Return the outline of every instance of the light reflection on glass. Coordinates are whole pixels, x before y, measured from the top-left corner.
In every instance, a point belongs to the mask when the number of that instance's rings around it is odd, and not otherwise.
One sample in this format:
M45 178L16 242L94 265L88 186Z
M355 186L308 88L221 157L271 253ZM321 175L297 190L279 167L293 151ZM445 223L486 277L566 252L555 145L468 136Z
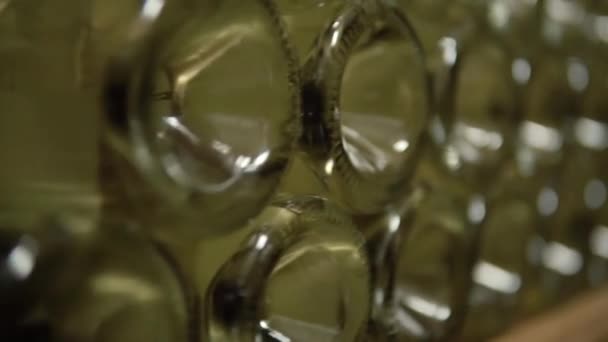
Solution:
M587 87L589 83L589 72L587 66L579 60L575 59L571 59L568 64L567 72L567 76L568 82L571 88L579 92L584 91Z
M457 152L454 148L453 146L449 146L444 150L443 157L444 161L448 168L454 171L459 170L462 165L460 158Z
M231 147L219 141L215 140L214 139L211 143L213 149L217 150L220 153L225 154L229 154L231 151Z
M598 225L592 232L590 239L590 246L591 250L594 254L603 258L608 259L608 227L602 225Z
M238 156L236 159L235 164L238 168L243 169L244 169L250 165L252 159L250 158L252 157L242 156Z
M519 58L513 61L512 68L512 75L515 81L520 84L525 84L529 81L531 74L531 66L527 59Z
M330 44L332 47L337 46L340 40L341 32L337 30L335 31L334 31L332 35Z
M363 135L357 130L345 125L342 128L342 132L344 136L344 147L348 154L349 158L353 164L358 170L369 173L382 172L389 165L390 161L389 155L379 146L375 144L368 137Z
M451 309L447 306L442 304L415 294L408 293L408 291L401 289L397 289L397 295L401 304L402 305L420 314L438 321L445 321L451 316Z
M395 152L400 152L398 153L404 152L408 149L409 145L408 141L404 140L398 140L393 146L393 150L394 148Z
M439 116L433 116L430 121L429 124L430 133L432 137L434 142L438 144L444 144L446 140L447 136L446 132L446 128L444 124L441 120Z
M508 24L509 20L510 10L506 2L500 1L493 1L490 6L488 13L489 17L489 21L498 28L504 28Z
M427 333L421 323L417 322L414 318L407 314L407 312L403 310L398 309L394 311L394 317L395 321L399 324L399 326L402 330L406 331L411 334L418 338L426 337Z
M395 165L400 159L400 155L407 153L410 146L410 142L405 136L406 131L402 122L396 118L386 117L374 114L347 112L349 113L342 113L342 130L344 147L350 160L357 169L362 172L373 173L383 172L388 168Z
M262 330L267 334L274 339L279 342L291 342L290 338L282 334L278 331L273 329L269 326L267 321L260 321L259 325ZM255 340L257 342L262 342L264 341L263 337L262 337L258 335Z
M454 65L456 61L458 54L457 46L457 42L454 38L450 37L444 37L439 40L439 46L442 52L442 57L444 62L449 66Z
M503 138L500 132L488 130L459 122L454 125L453 145L460 156L467 161L475 163L480 161L483 158L482 149L488 149L492 151L497 151L503 144Z
M265 324L267 334L275 339L279 342L306 341L332 342L339 338L339 331L331 327L293 319L284 316L272 315ZM260 327L264 328L261 322ZM285 336L288 331L289 336Z
M398 231L399 228L401 224L401 217L400 215L396 213L391 213L393 214L390 214L388 221L389 232L393 233Z
M521 286L521 279L519 275L504 269L491 263L484 261L480 261L475 267L473 271L473 278L475 282L488 288L496 291L508 294L512 294L517 292Z
M145 0L144 3L141 14L147 19L153 19L157 17L160 13L161 12L163 7L164 7L164 0Z
M571 276L577 274L581 269L583 265L583 257L579 252L563 244L556 242L551 242L543 249L542 256L542 261L544 266L564 276Z
M555 213L559 205L559 198L557 192L553 189L549 187L544 187L539 193L537 199L537 208L540 214L544 216L549 216Z
M472 126L460 122L456 124L455 130L458 134L464 137L475 146L481 148L489 148L493 150L497 150L501 147L503 143L503 139L501 134L495 131L491 131L476 127Z
M199 143L198 137L194 134L184 125L180 122L179 118L172 116L168 116L162 119L166 125L168 129L174 130L182 134L195 144ZM163 129L163 131L159 132L159 138L166 138L166 134ZM217 146L217 144L213 144L213 147Z
M265 248L268 242L268 236L263 234L262 234L260 235L259 235L257 240L255 243L255 249L256 249L260 250Z
M251 164L247 167L245 169L246 172L254 172L264 165L269 158L270 156L270 151L268 150L264 152L263 152L255 158Z
M575 122L574 129L574 134L579 144L587 148L598 150L603 150L608 148L608 125L604 123L588 118L582 117Z
M35 263L38 252L38 248L35 242L31 239L27 238L23 238L21 242L9 253L7 260L7 266L13 275L20 280L24 280L29 277L35 267Z
M335 163L333 159L329 159L326 163L324 167L325 174L328 176L330 176L332 175Z
M560 23L567 24L567 23L574 24L580 23L584 18L585 14L583 10L575 1L561 0L547 0L546 5L547 15L552 19Z
M139 301L151 301L159 299L161 295L157 288L155 288L141 279L139 279L127 274L115 273L104 273L96 276L90 280L90 286L95 292L113 295L123 295L129 298L133 298Z
M531 121L525 121L522 125L520 131L520 137L525 144L529 146L540 150L552 152L556 152L561 149L563 142L563 138L559 131L553 128Z

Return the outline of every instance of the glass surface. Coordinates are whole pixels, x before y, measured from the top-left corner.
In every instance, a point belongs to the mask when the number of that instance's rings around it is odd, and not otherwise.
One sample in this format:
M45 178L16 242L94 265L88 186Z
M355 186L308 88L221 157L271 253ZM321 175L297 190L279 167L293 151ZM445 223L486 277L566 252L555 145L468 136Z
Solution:
M352 1L336 0L276 0L275 2L289 34L290 39L295 50L300 67L313 52L320 32L321 32L329 26L337 15L346 8L351 5Z
M513 77L522 91L522 121L519 128L511 165L506 169L495 191L488 219L483 229L482 248L473 273L474 284L470 300L471 309L463 335L464 340L484 340L502 331L515 323L540 312L555 303L569 298L584 287L585 277L584 267L588 235L575 219L578 205L584 203L581 196L576 199L580 186L571 175L564 178L563 171L579 173L580 163L565 157L591 159L579 153L571 153L569 137L565 128L582 113L583 95L587 89L589 71L584 56L583 44L573 39L576 29L555 21L556 9L552 14L543 13L543 18L537 26L540 31L533 48L528 46L527 57L521 47L515 50L524 55L513 62ZM527 42L534 41L535 32L528 32ZM546 11L554 4L548 1L542 9Z
M323 341L360 341L365 331L369 301L369 272L367 258L363 249L364 241L349 219L323 199L311 196L280 200L265 210L253 224L250 233L241 246L217 272L207 292L208 333L211 340L226 341L260 340Z
M375 224L385 229L365 227L364 229L375 231L369 243L372 250L372 259L381 255L383 263L375 264L376 288L375 304L381 307L375 316L376 324L375 338L405 340L449 340L458 336L466 311L472 269L477 252L479 233L488 211L486 194L497 172L501 170L510 151L509 146L516 124L517 94L510 70L512 58L510 51L488 31L466 31L466 27L456 25L444 28L449 32L458 33L458 41L450 37L453 44L457 44L449 57L454 60L444 62L450 67L446 76L445 92L438 92L437 104L441 104L440 119L443 125L443 138L434 137L434 143L424 150L424 157L419 163L414 186L405 196L405 208L397 206ZM465 7L458 4L451 11L466 11Z
M170 264L149 241L132 232L133 228L123 223L103 221L95 209L51 211L23 207L10 209L3 207L0 215L1 271L0 281L2 329L0 336L4 340L47 341L146 341L158 338L162 341L184 340L186 331L186 316L182 291Z
M331 25L319 36L316 49L304 66L302 91L303 111L303 131L302 144L334 198L354 213L376 213L392 200L414 170L429 110L429 85L421 49L406 19L398 8L382 1L365 4L354 3L348 6L336 17Z
M109 98L127 118L114 121L114 127L119 135L126 129L127 144L132 148L127 154L146 178L148 187L158 190L156 201L164 211L173 211L182 218L205 222L197 228L197 232L219 231L237 227L259 212L275 189L288 162L293 144L298 133L297 112L299 98L296 89L298 85L295 59L274 4L268 1L208 2L183 2L172 7L164 23L151 41L126 67L130 72L121 75L123 65L115 65L116 74L109 85L115 93ZM126 107L121 107L121 94L128 96Z
M577 341L605 330L601 323L606 300L576 297L605 287L608 281L608 116L608 4L595 0L454 0L311 0L148 0L144 1L74 0L0 0L0 309L0 340L73 342L118 341L479 341L534 331ZM586 302L589 308L566 313Z
M0 105L2 112L0 119L0 161L3 165L0 171L0 202L7 205L29 203L32 207L49 209L99 205L108 199L101 195L99 183L105 162L101 146L103 109L99 102L107 59L126 41L132 30L144 31L153 16L141 17L150 1L30 1L4 2L0 15Z

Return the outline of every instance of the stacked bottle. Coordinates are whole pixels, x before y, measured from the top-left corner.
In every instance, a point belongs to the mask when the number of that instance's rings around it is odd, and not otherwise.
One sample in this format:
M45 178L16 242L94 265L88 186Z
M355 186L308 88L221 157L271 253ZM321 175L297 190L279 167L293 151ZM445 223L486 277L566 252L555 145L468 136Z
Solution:
M0 246L0 339L37 341L484 341L607 280L608 230L606 175L608 124L606 120L606 7L599 1L490 1L288 0L148 0L142 1L0 0L0 147Z

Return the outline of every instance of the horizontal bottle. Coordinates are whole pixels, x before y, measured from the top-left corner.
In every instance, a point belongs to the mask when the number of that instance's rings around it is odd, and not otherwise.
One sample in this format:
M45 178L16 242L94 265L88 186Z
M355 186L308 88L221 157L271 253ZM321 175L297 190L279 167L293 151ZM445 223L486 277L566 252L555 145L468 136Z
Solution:
M425 150L409 192L404 194L405 207L390 208L389 213L374 223L370 240L375 279L375 325L372 335L381 340L433 340L456 339L459 335L466 318L474 268L478 255L482 230L492 209L491 196L496 178L502 173L510 154L518 119L519 93L511 72L514 55L509 47L481 20L472 26L459 27L457 23L445 32L459 33L452 37L454 48L449 72L445 76L445 92L439 92L437 118L440 122L442 131L438 133L431 128L432 143ZM464 4L453 4L454 11L466 11ZM471 13L477 13L475 7Z
M588 66L582 56L584 40L571 45L572 30L561 24L553 27L563 31L559 39L547 35L547 27L558 24L546 16L538 24L537 42L525 59L518 59L518 65L514 64L513 74L522 95L521 122L517 131L512 161L492 194L494 198L484 230L481 254L474 271L474 285L471 298L471 310L462 340L483 340L499 333L514 324L540 312L555 303L560 303L580 289L584 281L583 267L585 251L580 249L586 244L588 233L572 230L565 213L583 202L566 200L574 191L564 189L562 171L568 164L568 138L566 128L572 118L580 115L584 92L587 87ZM577 187L574 182L564 180L570 186ZM536 32L528 32L532 37Z
M106 200L98 188L99 168L103 158L99 145L102 138L102 111L100 101L105 66L109 58L132 37L144 34L154 20L151 1L66 1L45 0L33 1L4 2L0 15L0 105L3 109L0 118L0 161L4 166L0 172L0 203L8 208L27 204L38 209L49 210L98 206Z
M206 302L206 328L209 340L226 341L259 340L334 341L360 341L367 321L369 304L369 269L362 238L349 219L325 200L307 196L279 200L269 207L251 224L249 235L238 249L217 272L207 291Z
M174 5L151 37L136 49L114 60L106 85L106 105L110 128L109 142L123 157L122 167L127 186L133 174L143 176L143 186L135 186L132 192L137 193L148 188L154 190L150 202L163 214L192 222L203 222L193 233L218 232L240 226L261 210L275 190L287 165L299 128L297 113L299 106L297 65L282 21L272 1L253 1L242 2L182 2Z
M351 212L368 214L380 211L387 204L394 200L415 167L422 135L429 113L429 85L422 52L416 37L402 11L385 1L361 1L346 5L318 37L316 46L304 64L302 71L302 114L303 134L299 142L319 176L330 189L331 197Z
M134 230L132 224L121 222L109 222L98 218L96 211L44 211L32 210L22 207L22 211L13 210L2 213L0 233L2 246L0 288L2 327L0 334L3 339L43 341L148 341L152 339L160 341L187 341L187 321L186 303L180 283L170 261L157 247Z

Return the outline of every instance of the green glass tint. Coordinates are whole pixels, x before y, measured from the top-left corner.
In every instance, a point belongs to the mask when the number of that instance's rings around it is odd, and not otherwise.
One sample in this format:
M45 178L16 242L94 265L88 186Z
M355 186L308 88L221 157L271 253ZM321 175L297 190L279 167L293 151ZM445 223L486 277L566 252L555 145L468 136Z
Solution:
M180 7L174 5L167 16L172 25L162 24L154 38L126 65L116 64L108 87L110 104L118 106L118 113L110 113L115 132L126 137L131 150L128 154L147 180L147 186L157 189L161 205L183 218L197 220L202 219L205 223L197 228L198 232L219 231L240 225L261 210L279 182L289 159L292 146L298 133L297 111L298 107L296 62L274 4L270 1L206 2L183 2ZM126 103L121 103L126 95Z
M207 299L208 331L210 340L227 341L259 340L328 341L358 341L363 337L370 298L368 261L363 248L364 241L348 218L323 199L311 197L302 197L278 201L267 209L252 224L254 228L238 250L218 271L208 290Z
M429 109L429 86L421 49L407 20L399 9L382 1L377 2L370 1L362 4L354 3L343 10L319 37L316 49L304 66L302 91L303 111L303 130L302 143L334 198L355 213L372 213L378 211L392 200L414 170Z

